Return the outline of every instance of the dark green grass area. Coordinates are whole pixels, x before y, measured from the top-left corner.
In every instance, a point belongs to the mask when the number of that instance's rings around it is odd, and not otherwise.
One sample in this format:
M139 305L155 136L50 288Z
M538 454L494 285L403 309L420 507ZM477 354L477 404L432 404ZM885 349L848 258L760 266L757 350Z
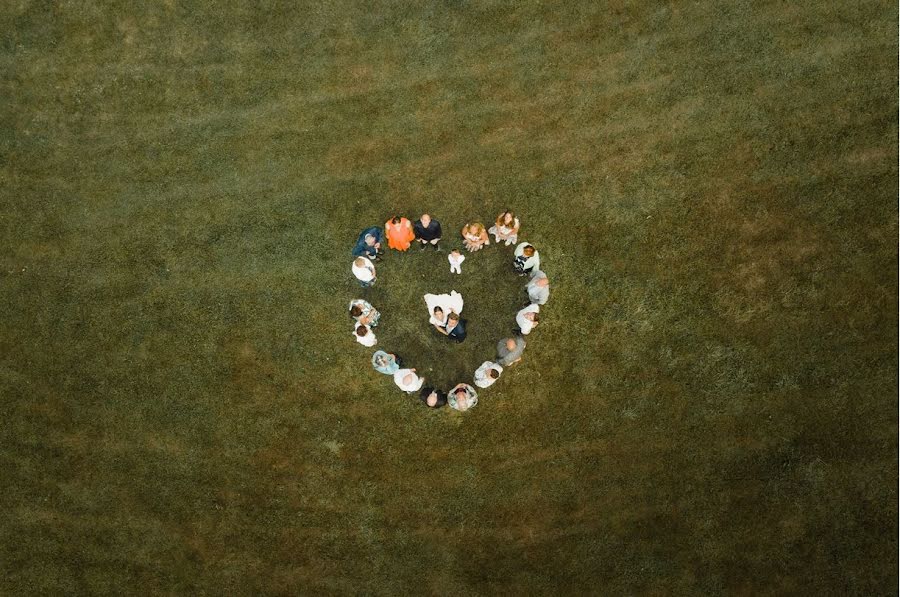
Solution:
M0 7L0 569L0 592L44 594L892 594L897 592L897 6L886 2L507 3L462 1L361 3L47 2L23 0ZM352 340L346 304L361 292L350 274L350 247L361 228L428 210L444 223L450 248L467 219L487 221L508 206L522 216L522 238L537 244L554 288L524 355L467 413L428 411L369 366L370 353ZM378 346L399 352L430 379L450 386L491 355L525 295L508 270L511 249L492 246L465 261L462 276L450 276L445 254L388 254L368 298L384 312ZM422 293L462 291L473 336L459 347L428 331Z

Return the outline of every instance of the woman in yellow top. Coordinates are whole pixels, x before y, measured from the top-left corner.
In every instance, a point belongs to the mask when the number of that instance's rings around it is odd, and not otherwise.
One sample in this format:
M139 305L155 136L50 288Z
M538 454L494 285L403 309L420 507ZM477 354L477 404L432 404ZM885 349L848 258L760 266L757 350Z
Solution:
M489 236L482 223L467 223L461 231L466 249L471 252L477 251L489 244Z
M385 229L389 247L400 251L404 251L408 250L412 241L415 237L412 225L406 217L395 216L385 223Z

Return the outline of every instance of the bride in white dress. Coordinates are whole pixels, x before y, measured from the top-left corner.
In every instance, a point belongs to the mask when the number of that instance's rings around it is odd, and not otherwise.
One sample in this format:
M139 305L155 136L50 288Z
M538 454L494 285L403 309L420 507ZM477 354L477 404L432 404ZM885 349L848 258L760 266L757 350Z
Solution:
M448 294L442 294L438 295L432 294L423 295L429 312L429 323L435 326L442 327L447 324L447 319L451 311L460 314L464 304L462 295L453 290ZM435 307L440 308L441 312L435 313Z

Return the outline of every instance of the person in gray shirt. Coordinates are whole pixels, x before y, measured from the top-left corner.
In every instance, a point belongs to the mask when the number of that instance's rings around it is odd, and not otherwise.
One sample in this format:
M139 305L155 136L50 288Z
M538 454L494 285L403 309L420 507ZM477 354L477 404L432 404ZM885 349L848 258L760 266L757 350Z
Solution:
M526 287L527 293L532 304L543 305L548 301L550 292L549 281L544 271L536 270L533 274Z
M506 367L511 365L521 360L526 344L525 340L520 336L515 336L517 337L504 339L499 341L497 346L498 362L501 366Z

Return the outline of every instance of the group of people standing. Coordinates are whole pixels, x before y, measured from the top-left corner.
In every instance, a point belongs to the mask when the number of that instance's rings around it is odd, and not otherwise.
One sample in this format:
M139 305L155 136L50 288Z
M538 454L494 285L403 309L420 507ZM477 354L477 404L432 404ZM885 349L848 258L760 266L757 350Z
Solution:
M483 362L474 373L473 383L481 389L492 386L507 367L513 366L521 360L526 344L525 337L538 325L540 308L549 300L549 279L540 268L540 257L535 247L526 242L518 243L520 220L508 209L498 216L494 225L487 230L480 222L467 223L462 229L463 245L468 252L475 252L490 244L489 232L494 238L495 244L516 245L513 255L512 269L521 276L530 276L525 288L529 301L516 315L517 333L498 342L496 360ZM379 262L384 252L382 244L385 237L390 249L405 252L416 242L422 252L428 248L441 253L442 228L441 223L424 213L414 224L402 216L394 216L385 223L384 230L375 226L363 229L353 249L352 272L363 288L371 287L376 281L375 263ZM398 387L409 394L418 394L422 402L431 409L447 405L462 412L476 405L479 399L475 388L466 383L459 383L448 392L425 385L425 378L417 374L415 368L404 368L401 357L378 349L372 356L372 365L376 371L391 376ZM463 300L459 293L452 290L450 294L436 295L428 294L424 297L429 314L429 323L449 339L462 343L466 337L466 320L462 318ZM373 330L379 324L380 313L364 299L354 299L349 305L349 314L355 323L353 333L356 341L368 348L378 343ZM452 273L461 274L461 265L465 258L457 249L447 255Z

